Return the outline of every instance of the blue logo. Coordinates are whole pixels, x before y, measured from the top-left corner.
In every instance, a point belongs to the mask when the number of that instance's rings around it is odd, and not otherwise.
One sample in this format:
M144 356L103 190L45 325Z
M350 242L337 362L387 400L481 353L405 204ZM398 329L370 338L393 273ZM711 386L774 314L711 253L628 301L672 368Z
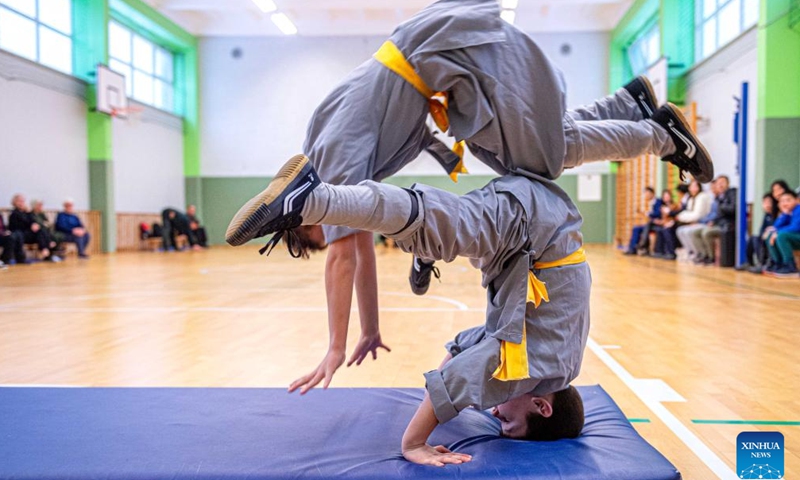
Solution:
M740 479L784 479L784 436L779 432L741 432L737 438L737 474Z

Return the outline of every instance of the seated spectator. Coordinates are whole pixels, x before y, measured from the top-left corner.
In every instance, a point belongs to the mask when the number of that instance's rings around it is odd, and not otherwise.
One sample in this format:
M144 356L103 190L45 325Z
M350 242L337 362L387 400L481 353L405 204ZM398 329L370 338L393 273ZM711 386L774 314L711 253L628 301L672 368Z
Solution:
M705 225L698 222L709 214L712 204L712 196L702 190L702 185L694 179L689 186L689 199L686 208L676 216L676 221L682 225L676 229L676 234L682 245L687 250L688 258L693 259L698 257L699 248L692 243L694 230L702 229Z
M2 253L0 257L0 262L11 265L15 264L19 264L23 265L28 263L24 249L24 240L23 235L19 232L13 232L6 228L2 215L0 215L0 249L2 249Z
M62 256L63 252L61 244L63 243L63 235L56 231L50 220L44 211L43 201L39 200L31 200L32 212L34 219L42 228L46 229L48 234L55 244L52 249L57 255Z
M63 204L64 210L57 215L55 228L57 233L62 234L64 242L73 243L76 245L78 252L78 257L82 259L87 259L86 249L90 240L90 236L78 216L74 214L74 202L70 199L66 199Z
M746 262L736 267L737 270L747 270L753 273L761 274L766 266L768 258L768 252L765 244L763 238L767 229L773 225L776 217L777 204L775 203L771 193L767 193L762 198L762 208L764 212L762 223L757 234L752 235L748 237L746 247Z
M189 220L191 229L194 233L197 241L200 246L207 249L207 238L205 229L201 225L201 221L196 215L196 207L193 205L189 205L187 208L187 216Z
M779 179L772 182L770 189L775 205L778 206L781 195L786 192L791 190L791 189L787 182L783 179Z
M24 244L36 244L41 254L47 261L56 262L61 262L60 258L52 253L52 249L56 246L48 231L36 222L34 215L27 207L25 196L18 194L12 198L12 204L14 208L9 217L9 229L16 232L21 232Z
M655 190L649 186L644 189L644 196L646 204L648 208L647 217L647 223L643 225L638 225L633 228L631 237L628 248L624 253L627 255L633 255L639 252L643 254L648 254L649 246L649 234L655 220L660 219L661 213L662 199L655 199Z
M666 225L672 221L672 219L669 214L679 206L674 203L672 192L668 189L663 189L661 196L661 207L659 213L659 218L653 220L651 230L656 236L656 242L653 251L653 256L656 258L661 258L664 254L664 248L662 232Z
M781 214L776 220L772 227L767 228L765 235L765 241L768 247L771 263L765 270L764 274L779 278L800 278L793 254L794 250L800 249L800 207L798 203L796 194L789 189L780 196L779 207Z
M662 213L664 216L664 221L657 233L656 245L654 249L654 257L669 260L675 260L676 256L675 252L678 245L678 241L676 233L679 224L676 220L676 216L685 210L691 197L689 193L688 185L684 184L678 184L677 190L681 196L679 204L670 207L662 206Z
M703 227L692 232L692 243L698 248L698 257L694 262L710 265L715 263L715 240L723 235L734 230L736 219L737 190L729 187L729 178L723 175L712 181L712 191L715 195L710 213L699 222Z
M175 251L175 237L178 235L185 235L187 238L193 250L201 250L202 248L197 242L197 240L191 228L189 219L187 215L171 208L168 208L162 211L162 243L164 251Z

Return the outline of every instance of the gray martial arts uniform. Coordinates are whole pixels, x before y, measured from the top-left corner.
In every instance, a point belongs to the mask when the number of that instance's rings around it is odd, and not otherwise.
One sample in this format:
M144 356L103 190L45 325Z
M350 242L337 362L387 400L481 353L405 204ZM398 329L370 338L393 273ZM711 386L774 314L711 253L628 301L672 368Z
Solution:
M667 133L652 122L642 122L642 116L632 97L624 89L590 107L566 113L565 86L561 74L529 37L500 18L497 0L439 0L398 27L390 38L431 89L448 93L450 132L457 140L464 140L475 155L499 174L513 173L538 175L550 179L558 177L565 168L577 166L585 161L632 158L647 152L662 155L675 150ZM304 148L323 181L339 185L353 185L365 180L380 181L398 171L434 142L424 122L429 112L428 101L410 84L376 60L370 59L355 70L318 107L310 123ZM325 226L326 241L331 242L353 233L350 228ZM455 165L451 156L442 166Z
M487 290L487 312L485 326L463 332L448 347L454 357L442 370L425 373L428 390L439 422L446 422L466 407L489 408L527 392L543 395L564 389L578 375L589 328L590 269L586 263L533 271L537 278L546 284L550 300L536 308L527 302L528 273L536 262L553 262L567 257L582 247L581 216L565 192L551 181L541 178L533 182L526 176L509 175L496 179L483 188L461 196L423 185L416 185L412 191L368 181L353 187L336 187L323 184L311 194L303 210L304 223L337 224L368 231L375 231L394 238L402 249L428 259L450 261L465 255L483 274L482 284ZM526 335L530 380L500 381L491 376L500 363L500 346L502 340L518 344L522 342L523 324ZM411 194L418 199L419 209L415 218Z

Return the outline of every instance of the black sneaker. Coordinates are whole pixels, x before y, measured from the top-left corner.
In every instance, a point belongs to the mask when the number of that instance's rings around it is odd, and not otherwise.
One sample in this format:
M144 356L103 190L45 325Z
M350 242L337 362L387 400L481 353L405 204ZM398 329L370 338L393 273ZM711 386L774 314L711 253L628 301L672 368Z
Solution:
M307 197L321 182L309 160L305 155L296 155L285 164L265 189L242 206L231 221L226 233L226 242L234 246L239 246L249 241L272 233L276 234L267 246L274 245L290 230L301 225L302 221L301 212Z
M684 172L688 172L698 181L702 183L709 183L714 178L714 168L710 155L691 129L681 110L670 102L656 110L651 119L666 130L674 142L676 149L675 153L662 158L663 161L667 161L677 166L681 171L681 177L683 180Z
M440 279L440 273L438 268L434 266L434 261L429 264L414 256L410 273L409 280L412 292L417 295L424 295L427 291L429 287L431 278L431 272L438 279Z
M657 109L657 104L656 95L649 79L645 76L639 76L626 85L624 87L636 101L645 120L651 118Z

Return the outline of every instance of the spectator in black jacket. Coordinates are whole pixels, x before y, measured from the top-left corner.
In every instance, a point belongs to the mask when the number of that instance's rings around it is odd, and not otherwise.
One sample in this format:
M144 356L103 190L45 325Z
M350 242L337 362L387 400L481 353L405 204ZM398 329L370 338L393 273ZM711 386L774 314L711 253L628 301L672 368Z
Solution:
M0 256L0 262L8 264L27 264L26 255L24 251L24 242L23 235L19 232L13 232L6 228L2 215L0 215L0 249L2 249L2 256Z
M187 216L189 220L191 229L194 233L198 244L203 248L207 248L207 238L205 230L201 225L201 221L196 214L196 207L193 205L189 205L187 208Z
M175 251L175 237L178 235L185 235L193 249L197 250L201 249L191 228L189 217L183 213L171 208L168 208L162 211L162 218L163 222L162 231L162 242L164 251Z
M771 193L767 193L762 198L762 207L764 214L761 226L757 234L749 236L746 247L746 262L741 265L736 267L737 270L747 270L753 273L761 274L768 260L768 251L763 239L766 229L773 225L776 218L775 212L776 206Z
M20 232L23 237L24 244L36 244L45 260L55 262L60 262L61 260L58 256L54 255L51 250L55 247L55 243L51 238L49 232L38 223L36 221L33 213L28 209L25 197L20 194L16 194L12 199L12 204L14 208L9 217L9 229L16 232Z
M737 194L736 190L729 187L729 178L723 175L714 180L712 186L715 196L711 212L705 219L705 227L694 232L695 240L694 244L698 249L698 263L713 264L715 260L714 240L735 228Z

